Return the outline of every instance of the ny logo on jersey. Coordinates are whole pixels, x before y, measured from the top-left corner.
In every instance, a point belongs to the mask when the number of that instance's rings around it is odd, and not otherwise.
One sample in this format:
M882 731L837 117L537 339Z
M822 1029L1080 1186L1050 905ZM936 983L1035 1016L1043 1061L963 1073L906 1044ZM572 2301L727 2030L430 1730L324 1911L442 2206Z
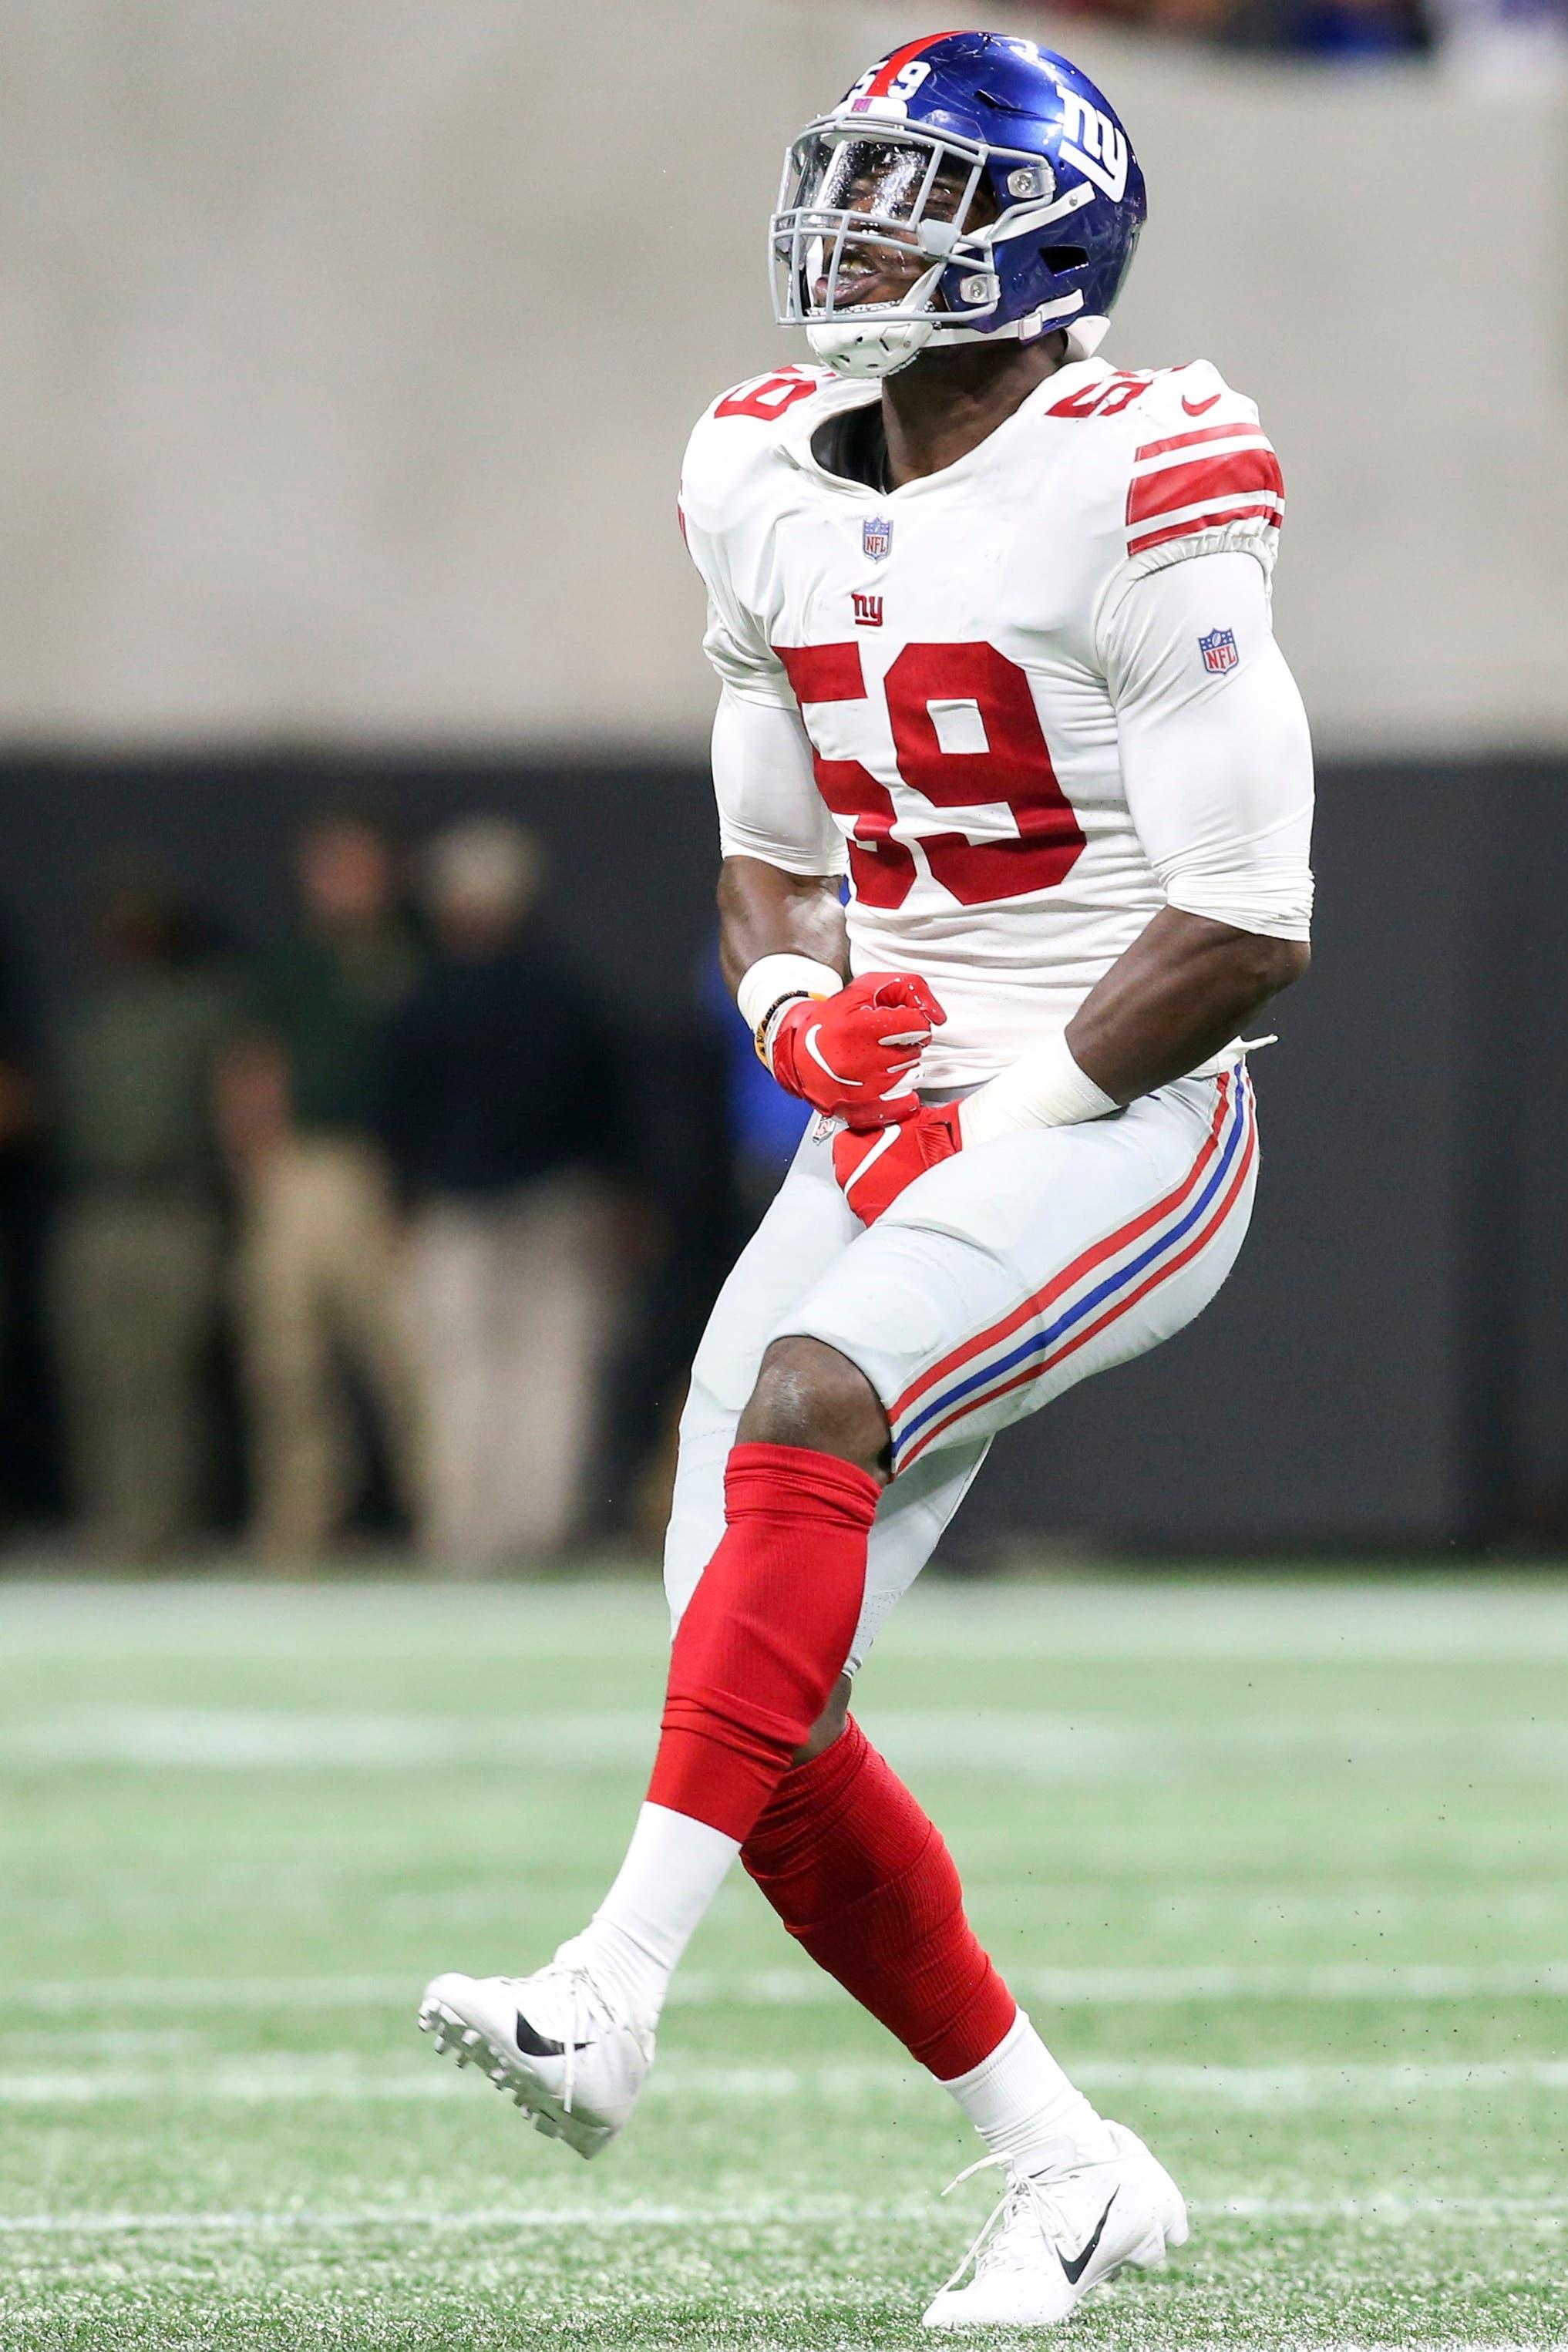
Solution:
M1062 88L1063 128L1059 156L1080 170L1087 179L1114 202L1120 202L1125 194L1129 160L1127 137L1110 120L1073 91Z
M851 591L854 623L859 626L881 626L885 618L882 595Z
M1198 642L1207 671L1215 674L1222 674L1238 667L1239 656L1234 630L1217 628L1207 635L1200 635Z

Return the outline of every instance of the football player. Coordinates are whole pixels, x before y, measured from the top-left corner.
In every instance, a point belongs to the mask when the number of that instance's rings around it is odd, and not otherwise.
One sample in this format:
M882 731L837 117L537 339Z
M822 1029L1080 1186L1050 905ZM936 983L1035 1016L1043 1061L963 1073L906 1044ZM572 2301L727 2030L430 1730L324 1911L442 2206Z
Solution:
M738 1857L797 1940L948 2089L1006 2175L993 2221L925 2315L932 2327L1051 2324L1124 2264L1152 2265L1187 2235L1183 2197L1150 2150L1074 2088L977 1943L942 1836L847 1711L850 1684L879 1628L931 1554L1000 1428L1183 1328L1219 1290L1246 1234L1258 1160L1243 1030L1308 961L1311 759L1301 704L1270 630L1269 578L1282 512L1282 477L1254 406L1207 364L1116 372L1096 355L1144 218L1144 185L1125 130L1103 95L1068 61L1013 37L950 33L883 58L792 147L772 237L781 319L805 325L816 357L719 398L691 437L681 499L689 546L709 591L725 967L764 1063L820 1116L719 1302L693 1367L667 1559L676 1633L657 1762L624 1866L591 1925L531 1977L434 1981L421 2021L585 2156L625 2126L651 2063L658 2011L687 1940Z

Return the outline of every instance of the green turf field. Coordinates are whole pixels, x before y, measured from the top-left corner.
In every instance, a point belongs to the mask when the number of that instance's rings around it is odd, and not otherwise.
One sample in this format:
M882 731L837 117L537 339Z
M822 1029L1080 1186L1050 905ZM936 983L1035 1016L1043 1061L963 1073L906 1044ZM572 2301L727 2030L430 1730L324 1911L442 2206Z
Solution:
M646 2103L628 2137L592 2168L533 2134L486 2084L435 2059L413 2019L428 1972L524 1969L580 1924L611 1872L640 1788L660 1677L661 1610L648 1588L86 1587L0 1585L0 2344L91 2347L912 2347L921 2308L988 2208L984 2177L939 2203L941 2188L978 2150L943 2095L790 1948L747 1884L731 1884L692 1950ZM1526 2345L1568 2341L1568 1586L1209 1580L936 1589L913 1596L864 1675L858 1711L949 1831L980 1927L1050 2041L1100 2105L1144 2131L1194 2200L1194 2242L1172 2269L1091 2299L1070 2326L1079 2347Z

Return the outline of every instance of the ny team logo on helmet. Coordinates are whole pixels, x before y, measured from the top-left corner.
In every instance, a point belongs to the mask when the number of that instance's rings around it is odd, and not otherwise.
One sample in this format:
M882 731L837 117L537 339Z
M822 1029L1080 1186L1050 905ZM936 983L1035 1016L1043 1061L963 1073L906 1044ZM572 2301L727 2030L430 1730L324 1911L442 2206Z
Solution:
M921 350L995 336L1023 340L1064 328L1072 357L1089 356L1102 337L1146 214L1143 181L1125 130L1099 89L1072 63L1025 38L955 31L904 46L866 72L834 110L810 124L790 148L772 235L775 314L783 323L805 323L817 355L840 373L880 376L909 363ZM858 281L879 251L907 268L911 252L927 265L894 300L857 302Z

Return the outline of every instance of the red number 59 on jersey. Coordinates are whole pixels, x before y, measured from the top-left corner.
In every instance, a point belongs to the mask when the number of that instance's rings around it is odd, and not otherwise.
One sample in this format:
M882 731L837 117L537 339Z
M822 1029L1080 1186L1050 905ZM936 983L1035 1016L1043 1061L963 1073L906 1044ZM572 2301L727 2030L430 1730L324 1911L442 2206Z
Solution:
M938 809L1006 807L1016 827L1016 835L975 841L961 831L918 835L932 877L965 906L982 905L1053 887L1066 878L1085 845L1085 836L1058 781L1025 671L987 643L909 644L888 671L884 690L900 782ZM910 849L895 835L898 814L890 793L859 761L825 758L813 739L815 774L823 799L835 814L853 820L849 858L855 895L868 907L895 909L909 897L919 870ZM774 646L811 733L807 706L867 699L860 646L852 642L814 646ZM957 751L942 749L933 706L973 704L984 732L984 748Z

